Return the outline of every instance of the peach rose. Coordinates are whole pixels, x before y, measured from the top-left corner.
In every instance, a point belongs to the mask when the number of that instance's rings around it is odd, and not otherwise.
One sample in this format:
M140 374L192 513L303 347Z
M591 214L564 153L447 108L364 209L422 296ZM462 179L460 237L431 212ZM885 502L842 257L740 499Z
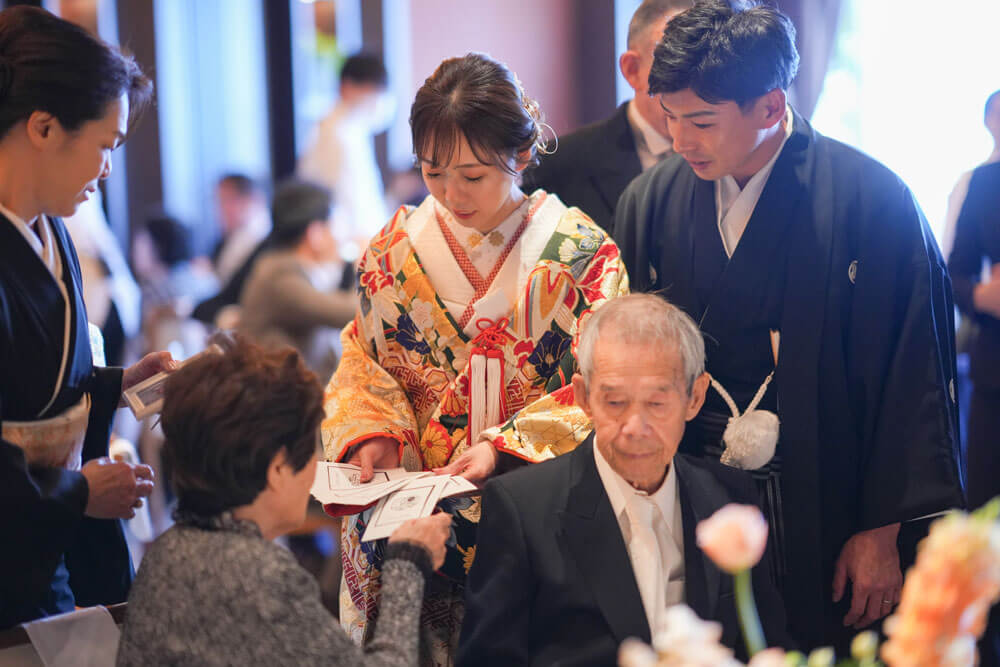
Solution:
M759 652L753 656L748 664L748 667L784 667L788 664L786 654L784 650L780 648L770 648Z
M766 547L769 526L757 506L729 504L717 511L709 518L699 523L696 529L697 544L720 569L732 574L751 568L759 562Z
M995 520L997 507L988 507L985 515L956 512L934 522L927 537L919 545L916 563L907 574L899 605L894 615L887 619L884 627L889 639L881 648L881 658L891 667L915 667L931 664L946 667L972 664L975 654L975 641L984 630L989 609L1000 596L1000 525Z

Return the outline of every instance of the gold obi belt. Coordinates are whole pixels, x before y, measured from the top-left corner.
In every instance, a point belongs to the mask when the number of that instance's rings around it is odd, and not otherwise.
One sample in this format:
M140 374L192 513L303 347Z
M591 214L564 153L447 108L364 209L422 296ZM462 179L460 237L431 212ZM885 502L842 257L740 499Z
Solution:
M2 439L20 447L24 451L27 462L31 465L79 470L82 464L82 451L87 429L91 404L89 394L84 394L80 401L55 417L39 420L20 422L5 420L2 425Z

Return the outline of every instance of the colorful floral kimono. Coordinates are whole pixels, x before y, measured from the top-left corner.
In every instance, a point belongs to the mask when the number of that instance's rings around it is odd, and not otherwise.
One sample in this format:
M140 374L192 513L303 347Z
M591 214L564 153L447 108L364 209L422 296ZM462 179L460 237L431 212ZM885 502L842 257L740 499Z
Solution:
M495 232L485 236L460 227L430 195L418 208L401 208L369 246L359 266L360 312L343 332L343 358L326 391L322 440L328 460L345 460L349 448L377 435L398 440L402 465L411 471L441 467L485 437L506 453L529 462L538 462L572 450L585 438L590 425L574 405L569 379L574 369L573 341L582 320L606 300L628 292L628 280L615 243L583 213L538 190ZM382 542L360 543L369 512L345 520L342 542L344 580L341 591L341 623L356 641L362 640L375 617ZM461 582L475 555L474 530L479 514L478 499L462 499L447 507L456 516L444 571L453 582ZM450 594L435 595L433 585L425 601L424 624L439 625L440 651L457 638L462 608L460 585L453 584ZM509 421L524 406L541 400L547 409L534 408L530 423ZM495 265L485 278L475 267L484 265L473 249L495 246L485 265ZM472 236L463 246L460 235ZM565 388L547 397L549 390Z

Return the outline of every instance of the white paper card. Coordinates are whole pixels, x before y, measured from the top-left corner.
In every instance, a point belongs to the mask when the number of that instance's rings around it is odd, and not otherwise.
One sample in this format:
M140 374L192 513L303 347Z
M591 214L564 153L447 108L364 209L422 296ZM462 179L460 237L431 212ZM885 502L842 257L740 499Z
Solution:
M106 607L90 607L24 624L24 628L45 667L113 667L115 659L120 632Z
M412 481L401 489L392 493L381 500L375 510L362 538L363 542L389 537L400 525L409 520L429 516L433 513L435 507L449 481L448 477L434 476Z
M136 418L141 420L150 415L162 411L165 383L171 372L164 371L154 375L124 391L123 397ZM201 352L178 363L178 369L188 363L206 354L222 353L222 349L216 343Z
M360 467L341 463L320 462L317 467L316 476L310 493L323 504L351 505L369 505L404 485L410 480L433 475L429 472L407 472L404 468L375 469L373 479L365 484L360 483Z

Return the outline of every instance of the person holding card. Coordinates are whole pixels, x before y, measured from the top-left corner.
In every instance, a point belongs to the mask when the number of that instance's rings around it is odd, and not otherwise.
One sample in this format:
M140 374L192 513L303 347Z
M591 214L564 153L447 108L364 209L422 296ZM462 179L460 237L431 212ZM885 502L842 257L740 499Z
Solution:
M360 311L343 332L343 357L327 388L323 440L327 459L360 465L366 482L375 467L441 471L479 482L518 462L538 462L574 449L586 435L587 419L573 404L569 382L575 366L571 349L580 321L606 301L628 291L628 280L615 243L583 213L541 190L521 192L518 177L545 146L540 111L509 68L481 53L446 59L418 91L409 116L416 156L430 195L416 208L402 207L371 242L359 264ZM451 664L463 611L463 580L474 556L478 500L447 501L454 518L454 533L442 576L433 580L425 600L424 663ZM355 641L365 640L376 615L383 546L360 542L371 511L345 520L342 541L345 578L342 585L341 622ZM499 429L523 406L539 400L545 405L530 425L501 434Z
M372 643L363 650L353 644L321 602L317 583L288 550L272 541L302 524L318 463L318 427L323 416L321 384L292 347L266 349L239 338L220 342L224 351L195 358L167 378L161 424L166 438L162 454L178 499L175 524L154 542L145 555L131 593L117 658L119 667L154 665L304 665L401 667L416 664L420 602L426 577L443 562L450 517L445 512L401 524L389 537L382 582L384 610Z
M120 406L122 390L172 366L168 352L151 354L130 369L94 367L79 265L74 246L59 216L71 216L111 171L111 152L124 141L129 126L150 98L151 84L132 59L107 46L79 27L34 7L16 6L0 12L0 430L0 530L5 546L0 551L0 629L79 606L124 602L133 574L120 521L107 520L131 517L153 486L151 468L106 459L113 412Z

